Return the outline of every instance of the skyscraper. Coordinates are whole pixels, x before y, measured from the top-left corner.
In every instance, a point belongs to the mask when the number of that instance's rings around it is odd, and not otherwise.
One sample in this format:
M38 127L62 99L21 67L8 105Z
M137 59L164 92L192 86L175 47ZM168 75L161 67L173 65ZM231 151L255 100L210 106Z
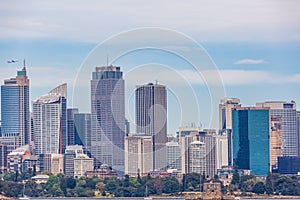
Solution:
M27 76L25 65L22 70L17 72L16 78L11 78L4 81L4 85L1 86L1 117L2 121L1 134L1 141L6 144L7 144L8 152L10 152L18 147L22 146L29 143L30 139L29 128L29 80Z
M282 150L283 156L297 156L298 154L298 139L296 113L296 104L293 100L292 102L271 101L269 102L257 103L256 105L257 107L261 107L270 108L270 116L277 116L281 118L282 124L282 145L283 149Z
M202 174L206 173L206 160L207 162L206 155L206 144L200 141L195 141L191 143L189 149L190 147L189 153L190 153L189 157L190 157L189 163L190 161L189 168L189 173L198 173L204 175Z
M233 153L234 165L241 169L247 170L251 170L251 173L258 175L266 175L270 170L270 148L269 135L270 129L269 108L245 107L242 108L237 108L233 109L232 113L232 117L233 149Z
M80 145L84 146L84 153L89 154L87 155L91 156L90 152L91 146L91 114L87 113L75 113L74 116L74 144Z
M171 141L171 142L166 143L166 148L167 160L167 164L168 168L181 170L182 166L181 168L181 150L180 146L178 142Z
M131 176L135 176L139 173L141 174L145 174L149 173L152 169L152 157L153 159L152 152L152 137L150 136L143 135L137 134L133 135L129 134L129 135L125 137L125 174L127 174Z
M205 145L205 156L204 154L205 162L205 166L206 164L205 171L205 175L212 177L216 174L217 170L217 157L216 144L217 146L216 140L217 134L216 136L216 131L212 129L203 129L205 130L201 131L197 137L198 137L198 141L200 141L204 143Z
M297 111L296 115L297 121L297 126L298 140L299 144L298 142L298 156L300 156L300 111Z
M96 67L95 72L92 73L91 88L91 125L92 129L91 140L91 155L95 158L94 166L99 167L101 163L109 165L121 175L124 171L124 148L125 126L125 114L124 85L123 74L119 67L113 66L107 66L105 67Z
M216 137L216 159L217 163L216 165L217 169L221 169L224 166L228 166L228 138L226 134L218 134Z
M135 92L136 112L136 120L137 132L152 136L153 138L153 170L158 170L167 168L166 159L166 149L165 151L167 140L167 95L166 86L161 85L157 84L150 83L143 85L138 85Z
M219 124L220 128L219 128L222 134L227 134L228 140L228 165L232 165L233 161L233 154L232 135L232 109L241 107L240 100L237 98L224 98L226 99L221 99L219 106Z
M67 140L66 119L66 98L60 94L49 93L40 97L33 102L33 131L35 147L35 151L36 155L42 154L53 153L63 153L65 149Z
M70 108L68 109L67 110L67 129L68 135L67 133L68 141L68 145L72 145L76 144L75 141L75 129L74 116L77 112L78 114L78 108Z
M62 154L65 152L66 147L68 144L68 140L67 121L67 83L65 83L58 86L50 91L49 94L54 95L60 95L62 99L61 106L61 116L60 133L60 148L59 153Z
M271 168L273 169L277 169L278 167L278 157L280 157L283 155L282 142L282 120L280 116L277 116L275 115L270 117L271 119L270 141L270 160Z

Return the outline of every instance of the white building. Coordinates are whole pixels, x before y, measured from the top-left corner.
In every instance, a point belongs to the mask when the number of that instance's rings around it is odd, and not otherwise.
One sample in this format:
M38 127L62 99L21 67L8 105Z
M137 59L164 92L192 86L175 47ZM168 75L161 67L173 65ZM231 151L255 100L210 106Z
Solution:
M216 168L221 170L222 166L228 166L228 138L226 133L222 135L217 135L216 138Z
M190 142L190 146L189 157L190 157L189 164L189 173L198 173L202 174L205 173L206 169L206 152L205 143L199 141L195 141L191 143Z
M93 158L89 158L86 154L78 154L76 158L74 158L74 176L75 178L79 178L86 175L84 174L88 171L92 171L94 168L94 160Z
M150 172L153 168L152 163L153 165L153 157L152 140L152 136L138 135L130 135L125 138L125 174L127 174L131 176L136 176L138 172L142 174Z
M166 148L167 152L166 151L167 159L167 164L168 168L177 169L181 170L181 150L180 146L178 142L175 142L171 141L173 142L169 142L166 144Z
M35 150L36 155L50 153L59 153L60 146L61 128L61 123L62 107L61 105L63 100L61 95L53 94L49 94L42 96L33 102L33 130Z

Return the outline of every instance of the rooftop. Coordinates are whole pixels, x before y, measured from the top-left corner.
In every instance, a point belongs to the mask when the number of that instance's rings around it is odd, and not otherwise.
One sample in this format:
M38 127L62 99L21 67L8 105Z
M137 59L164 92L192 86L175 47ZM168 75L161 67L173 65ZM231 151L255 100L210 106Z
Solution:
M57 94L47 94L45 95L44 95L35 100L34 103L43 103L48 104L53 103L61 101L60 100L61 95Z

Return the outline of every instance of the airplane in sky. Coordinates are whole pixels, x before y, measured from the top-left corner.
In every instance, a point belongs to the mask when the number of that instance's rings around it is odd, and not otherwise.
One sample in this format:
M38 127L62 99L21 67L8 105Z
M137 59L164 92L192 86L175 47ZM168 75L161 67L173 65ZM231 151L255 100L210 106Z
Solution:
M18 62L18 60L12 59L10 60L8 60L7 63L14 63Z

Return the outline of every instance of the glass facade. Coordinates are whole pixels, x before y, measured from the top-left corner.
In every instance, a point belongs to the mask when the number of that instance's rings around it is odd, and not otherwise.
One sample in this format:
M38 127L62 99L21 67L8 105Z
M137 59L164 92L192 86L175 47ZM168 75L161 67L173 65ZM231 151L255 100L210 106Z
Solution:
M153 170L165 169L167 165L166 160L167 162L166 149L165 151L167 140L167 95L166 86L157 84L150 83L143 85L138 85L135 91L135 99L136 133L143 133L147 135L152 136L153 140Z
M68 139L68 145L74 145L75 143L75 132L74 115L76 113L78 113L78 109L76 108L70 108L72 109L67 109L67 127L68 135L67 133Z
M84 152L90 156L91 140L91 114L85 113L75 113L74 116L75 133L74 134L74 144L80 145L84 146Z
M1 136L9 137L10 136L19 136L20 123L19 120L19 112L20 108L19 101L19 86L15 85L16 86L11 86L3 85L1 88L1 109L2 129Z
M8 151L10 152L16 148L24 145L29 143L29 141L31 138L29 134L29 80L26 74L26 69L25 67L20 71L18 71L16 77L5 80L3 85L1 87L1 116L2 122L1 139L4 143L8 145Z
M281 126L282 128L282 144L283 156L297 156L298 154L298 145L299 141L297 129L296 110L296 103L293 101L289 102L275 101L267 101L269 102L257 103L257 106L262 107L270 108L270 115L276 117L276 116L281 118L282 122Z
M91 147L90 151L94 159L94 163L95 167L99 167L102 164L107 164L117 171L119 176L122 176L124 172L124 148L125 126L125 101L123 73L120 71L120 67L110 66L104 67L96 67L96 71L92 73L91 88Z
M269 121L269 109L245 108L235 109L232 112L233 136L233 153L234 165L238 166L238 169L251 170L251 173L258 175L266 175L270 170L270 158L269 135L270 128Z
M48 94L43 96L42 96L33 102L33 131L35 146L35 151L36 155L42 154L53 153L63 153L66 147L67 138L66 106L66 98L58 94Z

